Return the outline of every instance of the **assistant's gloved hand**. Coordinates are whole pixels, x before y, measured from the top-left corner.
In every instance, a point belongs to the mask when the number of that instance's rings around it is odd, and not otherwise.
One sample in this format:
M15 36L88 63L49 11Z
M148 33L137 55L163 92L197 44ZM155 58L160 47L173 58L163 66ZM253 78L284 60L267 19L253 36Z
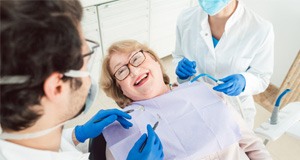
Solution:
M243 75L239 74L235 74L231 75L222 79L219 80L225 83L220 84L217 86L213 88L213 89L217 91L222 92L230 96L236 96L240 94L240 93L244 91L246 85L246 81Z
M126 120L127 119L131 119L131 116L128 114L120 110L116 109L109 109L107 110L101 110L96 114L87 122L83 125L76 126L75 129L75 134L76 138L78 141L83 143L86 139L90 138L94 138L100 135L105 127L112 123L116 120L125 128L127 129L132 126L132 123ZM98 122L96 122L98 120L102 120Z
M164 155L163 152L163 148L159 138L154 131L150 125L147 125L148 137L144 133L138 140L130 151L128 155L127 160L163 160ZM140 150L140 149L145 140L146 142L146 144L141 153Z
M183 58L180 62L179 60L176 70L176 75L181 79L186 79L191 76L195 74L196 72L195 67L196 69L196 62L194 61L190 61L186 58Z

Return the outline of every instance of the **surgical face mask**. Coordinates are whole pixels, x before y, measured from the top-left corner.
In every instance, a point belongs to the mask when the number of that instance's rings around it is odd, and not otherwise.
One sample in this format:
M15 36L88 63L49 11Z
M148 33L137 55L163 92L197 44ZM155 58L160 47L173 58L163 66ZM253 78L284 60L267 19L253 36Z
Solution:
M93 49L94 54L90 59L88 62L88 69L90 73L91 82L91 86L86 100L84 113L86 113L88 111L95 101L97 97L99 90L99 86L100 70L100 66L101 56L99 50L96 49L99 48L99 44L95 43L88 43L88 44L92 51Z
M99 86L100 70L100 66L101 56L97 48L99 48L99 44L96 42L89 40L87 40L87 43L89 47L91 52L86 55L90 55L89 59L87 64L88 72L83 71L79 71L71 70L63 75L65 75L65 76L78 78L79 77L83 77L90 76L91 80L91 86L86 100L84 112L85 113L88 111L95 101L97 97L99 90Z
M63 74L66 76L75 78L86 77L90 76L91 80L91 84L85 105L85 109L84 112L86 113L89 108L91 107L97 96L99 90L98 83L100 75L100 58L101 56L99 52L97 52L97 48L99 47L99 43L89 40L87 40L89 48L90 48L90 52L84 55L90 56L87 65L88 71L71 70ZM17 140L26 139L30 139L43 136L48 134L54 130L62 126L68 122L69 121L65 121L53 127L43 130L32 133L22 134L17 134L2 132L2 128L0 123L0 139L12 139ZM25 82L30 78L27 76L5 76L0 79L1 84L20 84Z
M222 10L229 4L231 0L198 0L199 3L202 8L208 15L212 16L218 13Z

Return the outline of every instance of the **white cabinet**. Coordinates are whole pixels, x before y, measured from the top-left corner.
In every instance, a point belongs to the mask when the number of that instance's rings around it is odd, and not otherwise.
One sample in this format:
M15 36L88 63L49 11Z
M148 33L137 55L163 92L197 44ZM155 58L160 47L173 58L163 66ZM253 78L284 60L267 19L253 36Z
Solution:
M103 52L106 53L107 48L114 42L119 40L128 39L134 39L142 43L149 43L149 0L121 0L113 2L109 3L98 6L98 13L100 24L101 35L103 47Z
M83 7L95 6L101 4L112 1L113 0L80 0L81 3Z
M96 6L92 6L84 8L84 13L83 18L81 23L83 28L83 32L84 32L86 38L89 39L96 41L99 43L100 43L100 47L99 51L102 53L99 54L103 55L102 52L101 42L100 31L98 21L97 10Z
M171 54L175 47L176 27L177 16L181 13L182 10L188 7L189 7L190 1L190 0L151 0L150 3L150 47L158 54L160 58L167 56Z
M84 17L82 23L84 32L86 37L97 41L101 43L103 53L105 54L108 47L115 41L126 39L134 39L144 44L146 44L157 53L160 58L170 55L175 47L175 32L177 17L182 10L190 6L194 0L116 0L112 1L106 0L81 0L84 7Z

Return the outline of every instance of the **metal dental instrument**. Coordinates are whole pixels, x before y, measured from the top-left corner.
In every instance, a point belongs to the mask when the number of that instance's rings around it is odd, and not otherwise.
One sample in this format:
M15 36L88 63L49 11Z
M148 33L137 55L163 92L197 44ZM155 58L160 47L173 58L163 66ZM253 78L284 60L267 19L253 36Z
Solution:
M195 77L190 81L191 83L197 80L201 77L204 77L205 76L211 79L217 83L219 84L223 82L221 81L217 79L216 79L210 75L208 74L203 73L199 74L199 75Z
M145 111L145 110L144 106L139 106L135 109L131 109L123 112L130 114L128 113L131 113L135 111L142 110L140 111ZM101 118L93 122L93 123L97 123L101 121L107 117L103 117L105 118Z
M143 143L139 151L140 152L142 152L146 144L147 138ZM154 124L153 128L154 132L159 123L159 121L158 121Z

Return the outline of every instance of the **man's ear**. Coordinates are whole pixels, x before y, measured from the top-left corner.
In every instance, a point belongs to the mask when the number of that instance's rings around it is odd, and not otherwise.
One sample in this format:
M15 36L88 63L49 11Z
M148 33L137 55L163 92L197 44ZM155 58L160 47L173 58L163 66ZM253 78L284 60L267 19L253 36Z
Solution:
M63 82L62 80L63 74L56 72L53 73L46 79L43 87L44 89L45 96L50 99L54 99L59 95L61 94L63 87Z

